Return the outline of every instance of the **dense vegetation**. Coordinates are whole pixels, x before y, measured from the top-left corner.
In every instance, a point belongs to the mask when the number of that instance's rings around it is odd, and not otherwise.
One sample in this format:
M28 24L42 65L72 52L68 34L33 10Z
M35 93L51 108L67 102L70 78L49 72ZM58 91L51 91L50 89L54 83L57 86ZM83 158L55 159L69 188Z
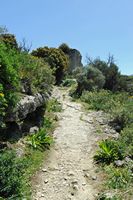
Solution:
M0 32L0 137L3 133L3 130L6 129L6 116L14 111L21 98L22 98L26 95L31 95L33 96L39 93L42 95L46 95L50 93L53 85L55 83L56 77L54 77L56 64L60 67L61 71L65 69L62 67L67 67L67 59L60 57L59 63L56 63L57 59L64 52L54 50L53 55L51 51L51 59L55 65L53 67L45 60L41 58L31 55L25 46L19 45L14 35L6 32L1 27ZM17 147L15 143L10 144L10 142L1 141L0 146L0 199L30 199L30 195L29 180L31 173L39 167L43 159L44 155L43 151L49 148L52 142L52 137L50 134L53 130L53 125L56 118L52 112L59 111L60 107L57 101L53 100L48 103L45 113L44 120L42 126L36 133L31 135L24 138L25 142L25 147L22 149L23 155L19 156L17 152Z
M54 82L54 78L52 74L52 70L46 62L40 58L37 58L33 56L22 50L21 51L17 49L16 48L16 43L15 36L9 35L11 34L6 34L6 39L5 41L5 36L3 33L0 37L0 96L1 100L0 105L0 122L1 126L4 125L4 116L13 109L15 108L20 97L20 93L23 93L22 88L24 83L25 84L30 88L26 91L26 94L34 95L36 93L46 93L50 91L53 83ZM13 38L13 42L10 41L11 38Z
M67 57L61 49L53 48L43 47L42 49L42 47L37 49L33 51L32 50L32 55L43 59L46 63L47 62L54 71L54 74L56 78L56 84L59 85L64 77L65 71L67 70L68 66L68 59Z
M123 76L119 71L119 69L117 65L115 64L114 60L115 59L111 56L110 55L107 61L103 61L98 58L93 60L89 58L88 59L88 63L84 68L80 69L77 69L73 72L74 78L76 74L77 83L78 85L76 90L75 93L77 96L81 96L83 91L92 91L96 90L97 91L101 89L109 90L110 91L114 92L121 91L125 91L130 93L131 96L132 92L132 86L133 88L132 80L132 76Z

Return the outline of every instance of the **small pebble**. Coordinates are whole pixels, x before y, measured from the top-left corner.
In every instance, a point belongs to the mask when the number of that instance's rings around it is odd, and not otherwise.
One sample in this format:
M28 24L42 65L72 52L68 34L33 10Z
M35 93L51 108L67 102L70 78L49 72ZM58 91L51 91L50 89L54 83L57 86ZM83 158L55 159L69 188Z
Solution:
M92 180L96 180L98 178L96 176L92 176Z
M45 181L44 179L44 183L47 184L48 182L47 178Z
M47 172L47 169L42 169L42 172Z

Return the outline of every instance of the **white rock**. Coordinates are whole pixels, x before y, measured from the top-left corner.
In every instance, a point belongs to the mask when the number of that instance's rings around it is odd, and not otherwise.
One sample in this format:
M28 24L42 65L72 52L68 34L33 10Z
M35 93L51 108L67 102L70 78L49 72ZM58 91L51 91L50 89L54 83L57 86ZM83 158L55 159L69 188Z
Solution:
M47 169L42 169L42 172L47 172Z
M47 184L48 182L47 178L45 181L44 179L44 183Z

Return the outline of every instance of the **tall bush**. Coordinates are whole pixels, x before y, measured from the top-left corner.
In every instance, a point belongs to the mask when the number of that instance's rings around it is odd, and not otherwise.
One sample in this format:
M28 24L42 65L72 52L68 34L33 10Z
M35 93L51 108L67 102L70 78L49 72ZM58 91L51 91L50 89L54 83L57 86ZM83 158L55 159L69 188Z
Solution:
M78 84L76 93L79 95L81 95L84 90L89 91L98 90L103 88L105 82L105 78L101 71L93 67L89 66L87 66L82 73L78 75L77 82Z
M24 52L22 52L19 57L19 66L20 68L19 73L21 80L23 80L27 82L31 87L31 93L35 93L37 92L42 93L46 93L50 91L53 83L54 83L54 78L52 74L52 70L49 66L43 59L35 57L31 55Z
M16 49L14 50L19 50L19 48L15 35L7 33L2 33L4 34L0 34L0 42L2 42L8 47L6 48Z
M6 108L6 110L14 107L15 106L18 99L16 93L18 91L19 91L20 80L18 72L19 68L18 55L16 51L9 48L4 44L2 43L0 43L0 85L1 99L3 99L0 106L3 108L5 108L5 100L7 105Z
M120 86L119 87L120 83L120 73L118 67L115 63L113 56L109 56L107 61L106 62L99 59L100 58L93 59L95 60L89 59L88 60L88 65L93 67L99 69L105 77L105 83L103 88L108 90L115 91L119 90Z
M57 85L60 84L63 78L65 72L68 66L68 59L67 57L61 49L53 48L44 47L42 48L43 47L39 48L33 51L32 54L34 56L36 56L40 58L43 58L45 62L47 62L54 71L54 74L56 79L56 83Z

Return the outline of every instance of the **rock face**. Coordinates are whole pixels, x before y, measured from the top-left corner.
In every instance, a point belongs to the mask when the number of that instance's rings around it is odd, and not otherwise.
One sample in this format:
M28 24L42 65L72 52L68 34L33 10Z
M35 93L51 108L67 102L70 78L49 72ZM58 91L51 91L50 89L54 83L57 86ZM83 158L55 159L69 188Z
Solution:
M33 113L37 108L42 106L45 105L46 99L47 101L48 96L45 96L38 93L34 96L29 95L25 95L19 102L14 112L13 113L9 113L6 118L6 122L20 121L26 118L29 113Z
M46 102L49 96L48 95L44 95L37 93L37 94L33 96L29 95L24 95L22 99L18 102L16 109L12 112L9 112L6 117L5 121L7 126L6 129L4 129L0 130L0 134L7 138L11 138L18 139L24 135L30 132L31 133L32 128L30 127L38 127L42 126L45 109Z
M69 55L69 72L71 73L74 69L78 67L82 67L83 65L81 59L82 61L82 57L79 51L75 49L70 49L69 52L68 57Z

